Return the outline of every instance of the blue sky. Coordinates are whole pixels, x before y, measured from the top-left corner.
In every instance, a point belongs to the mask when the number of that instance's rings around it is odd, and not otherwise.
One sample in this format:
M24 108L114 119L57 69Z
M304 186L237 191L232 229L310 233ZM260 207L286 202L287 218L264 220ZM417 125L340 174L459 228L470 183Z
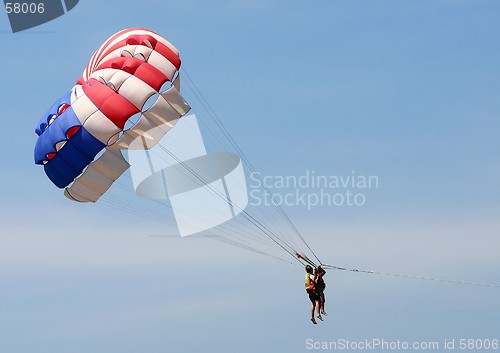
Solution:
M32 161L35 125L45 110L71 87L98 46L113 33L126 27L143 26L161 33L179 49L184 66L258 171L269 176L299 176L310 170L322 175L377 175L380 187L366 191L366 204L361 207L284 207L311 245L325 262L353 267L500 284L499 163L500 62L498 13L500 4L492 1L325 1L321 2L253 1L174 2L146 0L140 2L81 0L77 7L60 18L36 28L12 35L5 14L0 16L0 34L4 48L2 78L3 124L0 223L0 352L99 352L306 352L305 341L309 338L321 341L376 338L409 341L472 338L498 338L499 290L495 289L329 271L326 304L331 314L325 322L313 327L308 320L309 304L303 289L303 269L216 242L202 239L153 238L148 235L168 232L162 226L97 205L79 205L69 202ZM184 95L198 112L192 91Z

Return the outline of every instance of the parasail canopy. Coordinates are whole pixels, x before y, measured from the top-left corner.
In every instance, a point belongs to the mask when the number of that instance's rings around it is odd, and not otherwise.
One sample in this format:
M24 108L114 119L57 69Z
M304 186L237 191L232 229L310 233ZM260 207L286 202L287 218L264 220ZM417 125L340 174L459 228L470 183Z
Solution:
M35 163L43 165L46 174L57 187L65 189L65 195L73 200L83 202L96 202L130 166L119 151L128 148L131 141L137 137L156 127L156 136L147 135L147 148L155 145L190 108L180 95L179 77L178 73L181 63L177 49L165 39L151 30L140 28L131 28L119 32L109 38L92 56L81 77L77 79L76 84L70 91L53 104L40 121L35 131L39 135L35 148ZM141 117L130 127L126 127L131 118L138 115ZM145 107L146 102L156 96L156 101L149 107ZM162 90L166 83L170 83L170 88Z
M91 57L81 76L67 93L55 102L41 118L35 130L38 136L34 153L35 163L43 166L46 175L54 185L64 190L64 195L73 201L84 202L100 202L130 213L163 222L167 219L163 210L168 209L173 216L180 235L203 234L239 247L268 255L268 247L286 252L301 264L312 262L297 244L301 243L310 249L293 223L279 206L274 209L275 214L266 209L259 215L248 208L248 196L244 169L255 170L211 108L206 110L212 120L207 127L219 129L219 135L235 152L230 154L226 149L215 151L206 150L197 125L189 124L189 119L185 118L187 135L180 134L182 128L177 128L178 141L174 138L163 144L161 140L172 134L180 118L192 109L180 94L180 59L178 50L159 34L145 28L131 28L120 31L108 38ZM122 175L131 177L134 188L133 194L152 199L163 208L161 212L112 194L112 185L118 185ZM206 109L208 104L186 73L195 95ZM134 162L133 158L139 158L144 162ZM172 163L165 165L163 161L169 159ZM132 173L125 173L132 166Z

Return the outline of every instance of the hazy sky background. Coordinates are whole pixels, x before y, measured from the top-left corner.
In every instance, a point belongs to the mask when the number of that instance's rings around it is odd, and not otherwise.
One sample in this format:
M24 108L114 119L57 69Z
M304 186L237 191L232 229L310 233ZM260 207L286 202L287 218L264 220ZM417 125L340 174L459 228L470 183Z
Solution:
M69 202L33 163L34 128L44 111L71 87L100 43L121 28L145 26L163 35L179 49L184 66L256 168L264 175L303 175L307 170L324 175L377 175L380 187L366 191L366 204L362 207L285 207L289 214L324 262L352 267L500 284L499 161L500 63L500 4L494 1L336 1L304 2L245 0L203 2L146 0L139 2L82 0L72 11L50 23L12 35L5 13L1 15L3 136L1 146L0 327L0 352L18 353L255 352L306 352L305 341L309 338L326 342L343 338L361 341L374 338L409 341L472 338L500 339L500 289L329 271L327 293L328 320L313 327L308 320L309 303L303 288L303 269L211 240L149 237L165 231L160 225L97 205L81 205ZM183 91L187 101L197 108L190 91Z

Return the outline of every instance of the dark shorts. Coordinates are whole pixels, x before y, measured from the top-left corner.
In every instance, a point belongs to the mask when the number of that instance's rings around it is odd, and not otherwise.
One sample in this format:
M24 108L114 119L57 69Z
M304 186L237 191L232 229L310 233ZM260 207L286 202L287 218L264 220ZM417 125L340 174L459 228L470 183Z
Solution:
M309 293L308 293L310 301L314 303L315 301L319 301L320 299L320 297L317 291L313 291Z

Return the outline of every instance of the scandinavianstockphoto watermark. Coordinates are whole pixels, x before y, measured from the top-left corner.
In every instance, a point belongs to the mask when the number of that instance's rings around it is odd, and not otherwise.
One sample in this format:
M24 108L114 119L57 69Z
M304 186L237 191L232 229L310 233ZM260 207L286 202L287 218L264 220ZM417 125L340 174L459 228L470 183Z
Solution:
M249 177L250 181L249 204L253 206L259 206L263 205L268 206L273 205L306 207L308 211L314 207L360 207L366 205L367 201L367 191L379 188L379 177L375 175L365 175L359 174L354 171L346 175L326 175L317 173L313 170L307 170L300 175L277 176L263 175L258 172L251 173Z
M331 341L320 341L309 338L305 340L305 348L310 351L409 351L434 351L438 350L443 351L494 351L498 352L500 348L500 343L498 338L447 338L438 340L416 341L418 340L409 341L409 340L374 338L358 340L351 340L343 338L339 338Z

